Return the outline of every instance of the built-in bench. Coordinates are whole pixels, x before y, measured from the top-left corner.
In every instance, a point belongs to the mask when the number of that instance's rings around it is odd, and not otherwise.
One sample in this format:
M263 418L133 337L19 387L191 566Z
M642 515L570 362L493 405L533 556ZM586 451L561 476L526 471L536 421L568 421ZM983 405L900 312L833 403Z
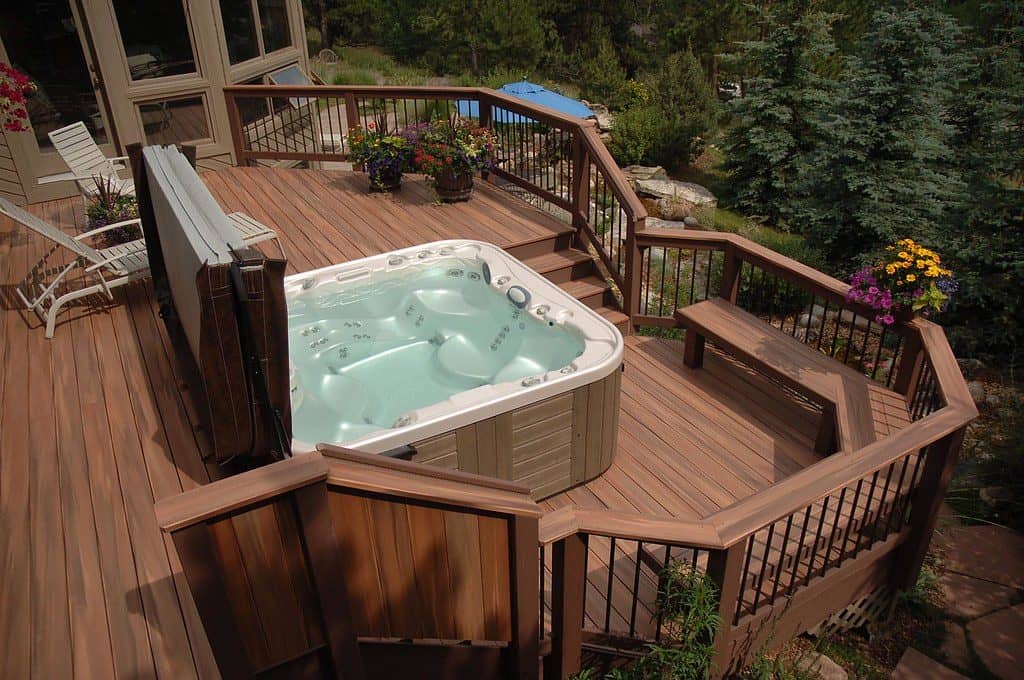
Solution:
M705 340L709 339L717 346L757 371L777 380L821 407L823 414L814 449L824 456L839 450L855 451L877 440L871 400L873 383L869 378L806 345L723 299L711 299L677 310L674 316L686 331L683 360L691 369L702 366Z

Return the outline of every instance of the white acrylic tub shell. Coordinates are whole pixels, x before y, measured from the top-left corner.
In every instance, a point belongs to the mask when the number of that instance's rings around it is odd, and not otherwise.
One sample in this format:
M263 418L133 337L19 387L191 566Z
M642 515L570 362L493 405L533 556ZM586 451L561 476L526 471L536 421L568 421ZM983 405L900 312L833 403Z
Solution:
M453 257L486 261L491 273L491 287L502 296L517 284L529 291L531 299L526 309L536 318L575 333L584 343L583 353L572 362L569 371L556 370L521 380L481 386L458 393L444 401L409 412L406 426L383 429L343 443L347 447L373 453L382 452L457 429L600 380L619 368L623 352L622 336L614 325L500 248L485 242L466 240L445 240L394 251L285 277L286 299L315 293L317 287L328 284L335 288L338 282L370 282L377 275ZM293 453L314 451L316 443L293 439Z

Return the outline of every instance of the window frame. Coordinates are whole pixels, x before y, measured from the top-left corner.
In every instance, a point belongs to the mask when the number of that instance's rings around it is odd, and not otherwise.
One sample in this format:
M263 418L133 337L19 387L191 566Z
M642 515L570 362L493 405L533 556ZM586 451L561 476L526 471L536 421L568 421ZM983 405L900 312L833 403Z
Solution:
M246 0L249 7L254 24L257 49L258 53L254 56L244 60L232 63L230 55L227 50L227 38L225 18L220 0L212 0L219 18L219 28L223 42L224 59L229 69L234 69L259 62L289 50L294 50L298 49L295 44L294 17L289 2L285 2L285 13L288 23L288 29L287 34L289 43L272 51L268 52L265 45L263 25L259 10L258 0Z
M186 29L192 54L194 68L193 72L137 79L133 77L120 25L120 19L113 0L107 0L106 5L109 10L112 21L112 32L116 40L120 58L129 91L137 91L144 92L148 89L161 87L166 83L180 82L185 83L199 81L203 81L205 77L199 47L193 26L190 4L187 0L179 0L181 5Z
M141 110L143 106L182 100L200 99L204 113L207 132L207 137L175 141L174 144L185 144L197 146L216 143L214 120L212 115L207 91L201 90L199 91L176 92L170 94L134 101L132 103L133 114L139 129L142 134L142 141L144 145L157 144L157 142L150 142L146 133L145 126Z

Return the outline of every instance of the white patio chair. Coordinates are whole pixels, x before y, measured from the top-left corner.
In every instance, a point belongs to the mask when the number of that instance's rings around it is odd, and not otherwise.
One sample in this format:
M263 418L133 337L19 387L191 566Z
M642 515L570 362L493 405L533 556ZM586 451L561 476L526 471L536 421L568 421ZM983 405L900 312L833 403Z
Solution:
M98 194L97 179L105 181L108 177L112 186L122 194L135 195L134 180L120 178L117 171L124 168L127 157L107 158L101 151L84 123L80 121L52 131L48 135L54 147L69 168L74 180L85 198L90 198Z
M244 244L248 246L252 246L258 243L270 240L275 241L283 259L287 259L283 246L278 235L275 231L246 214L240 211L226 215L234 227L239 233Z
M113 300L113 289L144 278L149 275L149 264L144 240L140 239L111 247L97 250L88 245L85 240L112 229L140 223L138 218L108 225L73 237L53 225L0 197L0 213L49 240L58 247L63 247L75 256L68 264L50 270L45 266L46 257L36 265L21 284L15 287L15 292L27 309L37 314L46 325L46 338L52 338L57 315L62 307L75 300L97 294L104 294L109 300ZM83 277L78 286L70 289L67 285L69 275L76 269L83 271Z

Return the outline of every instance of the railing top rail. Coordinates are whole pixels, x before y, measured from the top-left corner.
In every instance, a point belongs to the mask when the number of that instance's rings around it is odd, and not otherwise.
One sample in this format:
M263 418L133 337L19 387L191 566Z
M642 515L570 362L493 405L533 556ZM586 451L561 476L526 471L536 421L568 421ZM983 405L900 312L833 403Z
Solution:
M607 169L614 168L614 171L607 172L605 179L610 185L617 199L626 206L636 220L641 223L648 215L645 207L631 187L593 126L587 126L580 129L582 143L586 146L587 152L600 168ZM637 228L642 228L642 223Z
M910 323L918 332L927 356L932 367L938 384L940 393L947 406L955 408L961 412L970 415L970 419L976 417L978 412L943 328L936 324L924 319L916 319Z
M445 470L412 462L359 452L330 445L320 444L317 455L322 456L327 466L327 483L361 491L431 503L455 505L490 513L534 517L541 517L542 509L529 497L529 489L518 484L469 473Z
M158 525L166 531L175 531L240 509L326 479L328 474L328 466L319 455L305 455L288 459L217 481L157 502L155 508Z

